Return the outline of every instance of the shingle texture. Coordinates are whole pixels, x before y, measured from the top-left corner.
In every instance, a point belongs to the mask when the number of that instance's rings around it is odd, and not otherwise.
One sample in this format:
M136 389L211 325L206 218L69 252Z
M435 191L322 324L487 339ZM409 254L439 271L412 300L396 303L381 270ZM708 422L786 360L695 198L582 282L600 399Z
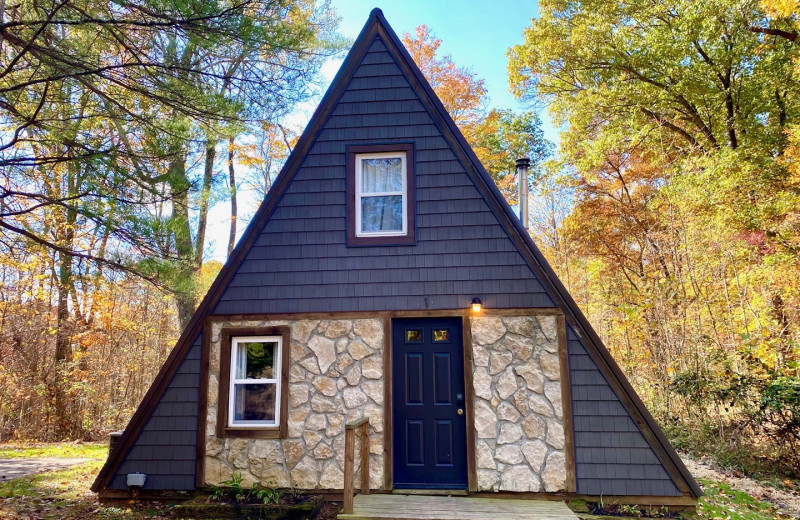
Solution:
M524 260L444 138L380 38L376 37L282 198L217 305L214 314L319 312L466 308L476 295L490 308L549 307L555 306ZM347 145L412 142L415 146L417 245L410 246L346 247L346 149Z
M195 488L195 476L202 337L198 337L195 341L153 413L124 461L108 486L111 489L127 489L126 479L128 473L145 473L147 477L144 489L161 490L191 490Z
M577 488L577 493L591 495L634 495L681 496L680 492L632 418L589 354L572 327L568 325L568 355L573 413Z

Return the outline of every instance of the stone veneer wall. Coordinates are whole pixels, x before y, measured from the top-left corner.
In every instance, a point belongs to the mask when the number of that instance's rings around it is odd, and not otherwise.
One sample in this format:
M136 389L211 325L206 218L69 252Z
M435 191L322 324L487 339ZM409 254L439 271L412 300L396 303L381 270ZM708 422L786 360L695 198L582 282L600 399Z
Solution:
M530 317L486 317L472 318L471 327L473 346L473 377L475 396L476 461L479 491L553 492L565 489L566 473L565 447L556 318L552 316Z
M344 427L346 422L366 415L370 417L370 478L372 489L383 485L383 328L381 320L357 319L352 320L248 321L219 322L211 324L205 468L204 481L206 485L217 484L231 477L234 472L241 474L245 484L273 482L277 487L294 487L302 489L343 489ZM216 437L217 407L219 395L220 345L222 328L235 327L267 327L280 325L291 326L288 423L288 439L221 439ZM356 466L360 465L359 449L356 449ZM358 473L355 482L361 482Z

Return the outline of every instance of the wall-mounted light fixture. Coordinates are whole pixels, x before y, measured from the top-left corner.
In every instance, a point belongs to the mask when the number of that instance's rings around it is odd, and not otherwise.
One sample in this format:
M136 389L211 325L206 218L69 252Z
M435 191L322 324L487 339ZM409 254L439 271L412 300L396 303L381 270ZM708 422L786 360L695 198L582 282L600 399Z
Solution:
M476 313L480 312L482 308L482 302L480 298L476 297L472 299L472 311Z

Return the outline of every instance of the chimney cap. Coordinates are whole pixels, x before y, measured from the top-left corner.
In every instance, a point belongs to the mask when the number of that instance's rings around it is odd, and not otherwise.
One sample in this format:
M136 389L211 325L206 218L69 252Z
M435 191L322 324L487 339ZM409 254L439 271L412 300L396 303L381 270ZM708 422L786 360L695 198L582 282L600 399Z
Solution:
M521 157L516 160L516 164L517 168L524 167L529 167L530 165L530 159L526 157Z

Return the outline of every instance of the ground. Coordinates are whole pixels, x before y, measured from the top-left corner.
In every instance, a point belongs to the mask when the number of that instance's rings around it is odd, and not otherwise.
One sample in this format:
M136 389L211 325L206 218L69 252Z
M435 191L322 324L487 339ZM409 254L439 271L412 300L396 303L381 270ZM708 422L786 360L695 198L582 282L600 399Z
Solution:
M37 457L88 458L90 462L65 469L19 478L0 484L0 518L81 520L86 519L157 519L172 518L170 505L162 503L146 503L130 502L113 506L101 505L89 488L107 455L107 448L104 444L81 443L62 443L31 446L0 444L0 458L28 458ZM701 520L784 520L788 518L800 518L800 495L790 490L779 490L742 477L723 473L708 463L686 459L690 471L697 476L706 493L698 507L697 518ZM328 510L320 520L334 519L335 510ZM636 507L624 510L632 514Z

